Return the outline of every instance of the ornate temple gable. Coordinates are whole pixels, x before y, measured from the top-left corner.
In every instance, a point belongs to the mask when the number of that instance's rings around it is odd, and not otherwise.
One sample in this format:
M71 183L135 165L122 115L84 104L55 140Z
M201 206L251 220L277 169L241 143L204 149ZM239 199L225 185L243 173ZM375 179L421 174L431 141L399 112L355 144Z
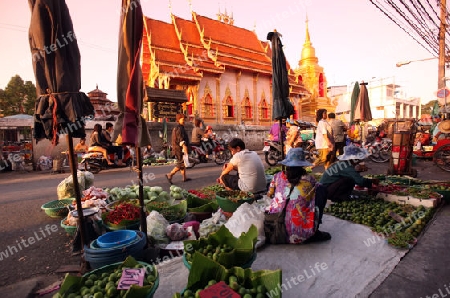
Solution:
M196 25L193 21L185 20L176 16L172 15L172 22L176 31L181 51L182 51L185 56L186 63L193 67L196 71L204 71L214 73L223 73L224 69L223 67L218 67L214 62L208 55L208 51L202 44L200 40L200 36L199 32L196 27Z
M185 55L181 50L179 41L173 25L161 21L145 18L144 26L143 55L143 59L142 70L146 85L157 88L169 88L172 79L194 81L199 81L203 74L195 72L193 68L186 62Z
M271 73L271 64L265 53L254 32L215 20L198 15L194 12L192 12L193 20L196 24L203 45L208 51L209 57L219 65L225 65L229 67L249 70L253 72Z

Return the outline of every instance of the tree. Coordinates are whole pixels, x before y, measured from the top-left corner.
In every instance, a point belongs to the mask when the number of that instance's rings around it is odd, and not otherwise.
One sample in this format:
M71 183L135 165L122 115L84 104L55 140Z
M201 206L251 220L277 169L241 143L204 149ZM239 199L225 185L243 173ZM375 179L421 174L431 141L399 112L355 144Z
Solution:
M4 90L0 89L0 113L4 116L8 116L18 114L25 114L34 115L34 107L36 96L36 88L34 84L30 81L23 81L19 75L15 75L17 76L12 77L10 81Z
M432 114L432 110L434 106L434 104L438 101L436 100L432 100L425 104L421 105L421 114Z

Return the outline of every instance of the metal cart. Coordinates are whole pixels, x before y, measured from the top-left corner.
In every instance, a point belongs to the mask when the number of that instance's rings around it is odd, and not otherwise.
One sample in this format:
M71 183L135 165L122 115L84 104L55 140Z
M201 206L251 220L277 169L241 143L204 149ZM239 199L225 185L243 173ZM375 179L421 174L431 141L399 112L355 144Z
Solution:
M389 127L389 131L392 135L392 151L390 160L390 164L387 173L389 175L406 175L414 177L417 177L417 170L412 167L412 159L414 142L417 128L413 119L395 120Z

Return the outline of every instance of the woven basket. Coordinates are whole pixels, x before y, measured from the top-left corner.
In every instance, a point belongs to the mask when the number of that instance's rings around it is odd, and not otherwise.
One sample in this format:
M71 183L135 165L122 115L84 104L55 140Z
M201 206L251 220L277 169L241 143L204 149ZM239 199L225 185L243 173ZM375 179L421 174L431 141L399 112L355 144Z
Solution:
M68 199L57 200L51 201L44 204L41 207L49 217L56 218L61 218L67 216L69 212L68 206L71 205L74 199L72 198L66 198Z

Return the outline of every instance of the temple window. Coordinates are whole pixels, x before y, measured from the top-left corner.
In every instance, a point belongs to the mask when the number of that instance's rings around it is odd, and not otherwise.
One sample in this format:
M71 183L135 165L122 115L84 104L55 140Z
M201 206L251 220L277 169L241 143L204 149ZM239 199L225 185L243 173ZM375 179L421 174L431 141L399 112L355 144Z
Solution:
M243 113L242 117L245 119L251 119L253 118L252 111L252 107L250 101L251 100L247 97L246 97L243 102L242 109L243 107Z
M268 120L269 118L269 108L267 103L265 99L262 99L259 105L260 117L261 120Z
M225 113L225 117L227 117L231 118L235 117L234 110L234 104L232 99L231 96L228 96L225 101L224 110Z
M203 99L202 107L203 109L203 115L207 115L209 117L214 117L214 107L211 95L209 94L207 94Z

